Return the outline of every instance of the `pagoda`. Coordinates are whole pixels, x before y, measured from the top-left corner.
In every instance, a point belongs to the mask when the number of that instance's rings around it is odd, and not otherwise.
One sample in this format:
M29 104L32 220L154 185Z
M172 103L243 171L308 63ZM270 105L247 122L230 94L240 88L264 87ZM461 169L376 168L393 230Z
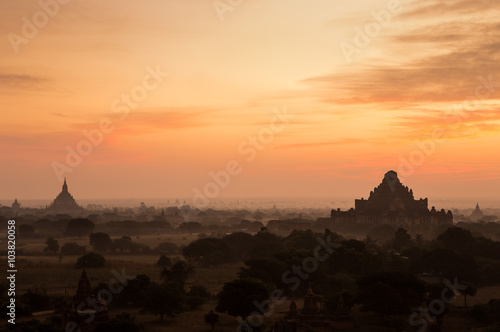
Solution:
M475 210L472 212L471 217L474 219L478 220L484 217L484 213L481 210L478 203L477 202Z
M318 300L317 302L318 295L314 294L310 282L309 284L309 288L304 299L304 307L300 310L297 309L297 305L294 299L292 299L288 313L279 320L275 322L273 332L304 332L313 330L317 332L333 332L334 330L332 320L328 318L325 314L320 311Z
M97 299L92 293L90 281L87 274L86 265L86 261L84 261L83 269L80 278L76 294L70 299L66 294L65 299L62 324L65 331L94 332L96 324L101 322L105 322L109 320L107 307L105 302L98 295Z
M355 200L355 207L347 211L331 209L331 221L334 226L340 223L350 223L379 225L386 224L394 225L400 227L410 227L414 225L451 225L453 222L453 213L449 210L446 212L443 208L439 211L433 206L429 211L427 198L414 199L413 191L401 183L396 172L392 170L386 173L381 183L371 191L368 199L361 198Z
M79 206L73 197L69 192L67 183L65 178L61 193L57 196L53 202L47 209L55 212L62 213L66 213L79 212L83 210L83 208Z

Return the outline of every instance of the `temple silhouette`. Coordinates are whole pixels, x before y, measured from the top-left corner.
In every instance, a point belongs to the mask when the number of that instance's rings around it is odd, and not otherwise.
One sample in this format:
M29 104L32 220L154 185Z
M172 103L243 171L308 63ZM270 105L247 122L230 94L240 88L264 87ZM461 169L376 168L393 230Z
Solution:
M332 209L331 214L331 220L334 225L340 223L351 223L372 224L376 225L387 224L410 227L416 225L444 225L453 223L453 213L449 210L446 212L443 208L438 212L434 206L428 210L428 198L416 200L414 197L413 190L402 184L399 179L396 172L392 170L386 173L381 183L371 192L368 199L361 198L355 200L355 208L345 211Z
M107 321L109 320L107 307L104 301L101 300L100 297L96 298L92 293L90 282L86 269L86 263L85 261L78 285L76 295L71 298L69 298L66 293L63 312L62 327L67 331L94 332L96 324Z
M481 210L478 203L477 204L475 210L472 212L471 217L476 220L478 220L484 217L484 213Z
M73 197L69 192L67 183L65 178L61 193L56 197L51 205L46 209L59 213L72 213L79 212L84 209L78 205L76 201Z
M353 321L349 314L347 309L344 305L342 295L337 306L337 310L329 317L322 312L320 304L312 289L311 283L309 283L309 288L304 300L304 305L302 309L298 310L297 305L294 299L291 301L288 313L277 321L276 320L273 332L305 332L313 330L317 332L350 331L353 329Z

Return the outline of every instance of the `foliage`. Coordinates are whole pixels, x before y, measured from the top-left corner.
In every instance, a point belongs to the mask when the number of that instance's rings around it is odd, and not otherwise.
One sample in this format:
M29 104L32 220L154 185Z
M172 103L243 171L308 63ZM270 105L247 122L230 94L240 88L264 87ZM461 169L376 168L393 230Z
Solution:
M110 237L107 233L99 232L97 233L91 233L89 236L89 244L97 251L105 251L110 249L111 247L112 242Z
M84 264L85 261L86 263L86 267L89 268L99 268L104 266L106 262L105 258L102 255L91 252L89 253L84 255L78 258L76 263L75 266L77 268L82 268Z
M163 284L151 283L144 292L143 308L153 314L160 315L160 320L162 323L164 315L171 316L181 312L181 310L184 298L182 291L175 285L171 284Z
M231 247L221 239L211 238L205 238L194 241L183 249L183 255L187 258L198 262L202 265L207 267L212 266L217 266L223 264L230 263L235 261Z
M74 218L76 219L71 219L66 226L65 230L64 235L69 236L75 236L80 237L87 236L92 232L95 227L94 223L88 219L84 218Z
M56 253L59 249L59 242L52 237L48 237L45 242L46 246L44 249L44 252L51 254L52 254Z
M185 283L189 277L194 274L194 269L192 265L185 261L177 260L170 268L165 266L161 272L161 277L163 281L167 284L172 284L176 286L183 292Z
M216 310L234 316L246 317L256 310L255 308L254 301L261 303L270 297L270 291L267 285L258 279L250 278L243 278L241 279L236 279L231 282L225 284L219 296L219 301Z
M211 326L212 331L215 331L215 327L216 325L219 321L219 315L210 310L210 312L204 316L205 323L206 323Z
M163 267L165 267L170 268L172 265L172 260L168 257L164 255L161 255L156 264L156 266Z
M32 225L28 224L23 224L18 227L19 235L24 238L28 238L32 237L35 231L35 229Z
M410 274L398 272L380 272L363 276L358 282L360 290L358 299L364 310L386 315L395 314L409 314L412 308L420 305L424 302L426 291L426 285L416 277Z
M60 251L62 255L81 255L85 253L85 247L83 246L81 246L74 242L68 242L70 243L66 243L61 247L61 251Z

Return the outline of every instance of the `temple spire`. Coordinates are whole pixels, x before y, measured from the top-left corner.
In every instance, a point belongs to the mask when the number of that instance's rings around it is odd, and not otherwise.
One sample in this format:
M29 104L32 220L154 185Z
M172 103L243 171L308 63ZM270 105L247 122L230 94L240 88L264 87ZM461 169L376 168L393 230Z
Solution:
M66 192L68 191L67 181L66 183L66 176L64 182L62 189L65 193Z

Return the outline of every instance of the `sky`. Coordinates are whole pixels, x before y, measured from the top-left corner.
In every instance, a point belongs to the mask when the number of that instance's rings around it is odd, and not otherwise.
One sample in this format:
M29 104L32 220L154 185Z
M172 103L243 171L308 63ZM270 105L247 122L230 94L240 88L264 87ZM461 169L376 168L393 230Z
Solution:
M206 201L221 197L367 197L389 169L397 171L401 180L419 197L476 198L500 199L500 112L500 2L492 0L354 0L346 2L326 0L149 0L143 1L117 0L1 1L0 7L0 102L2 125L0 136L0 199L48 199L56 197L66 176L74 198L185 197Z

